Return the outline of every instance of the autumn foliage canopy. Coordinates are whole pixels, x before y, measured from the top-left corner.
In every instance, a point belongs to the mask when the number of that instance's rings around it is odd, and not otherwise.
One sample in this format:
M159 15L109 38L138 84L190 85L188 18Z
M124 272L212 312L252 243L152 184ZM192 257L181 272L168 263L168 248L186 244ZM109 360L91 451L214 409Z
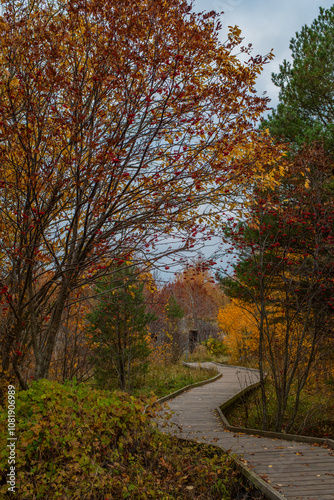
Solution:
M256 140L253 129L255 121L266 107L267 99L256 96L253 84L267 58L250 57L248 63L241 63L232 52L237 47L247 53L249 48L240 48L240 30L231 27L227 41L223 44L218 41L221 24L217 13L195 14L187 2L176 0L113 1L77 0L24 3L4 0L0 22L0 177L0 257L1 261L0 286L3 305L3 369L12 365L21 385L25 385L21 371L26 352L33 348L36 378L47 376L62 316L74 291L108 273L117 266L125 266L131 256L136 264L157 261L161 256L192 246L201 227L197 209L201 204L228 198L234 185L241 192L254 172L255 164L249 157L252 141ZM160 242L168 235L173 241L172 248L161 247Z

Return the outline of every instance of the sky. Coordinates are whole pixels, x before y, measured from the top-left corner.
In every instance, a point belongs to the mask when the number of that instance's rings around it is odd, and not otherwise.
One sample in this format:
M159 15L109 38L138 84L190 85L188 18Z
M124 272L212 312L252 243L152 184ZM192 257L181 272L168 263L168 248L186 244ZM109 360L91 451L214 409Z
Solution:
M244 44L252 43L254 48L253 55L259 54L263 55L268 54L272 48L275 55L275 59L265 66L262 74L258 79L257 88L260 94L266 91L271 100L271 106L276 107L278 102L278 89L271 81L271 72L279 72L279 66L284 59L291 60L291 53L289 48L290 40L305 24L309 26L319 14L319 7L329 8L334 4L333 0L213 0L194 0L194 10L198 12L215 10L217 12L225 11L221 19L223 26L221 41L224 41L229 26L237 25L242 31L242 35L245 39Z

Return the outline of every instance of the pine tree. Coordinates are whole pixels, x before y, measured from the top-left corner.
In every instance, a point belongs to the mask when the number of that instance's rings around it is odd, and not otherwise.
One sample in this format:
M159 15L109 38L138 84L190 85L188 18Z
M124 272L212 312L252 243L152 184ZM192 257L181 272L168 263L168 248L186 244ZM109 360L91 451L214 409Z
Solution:
M131 391L139 375L146 372L148 365L147 359L150 353L148 342L148 324L155 319L154 315L146 311L145 299L143 294L144 284L137 277L138 271L131 266L116 273L117 281L114 276L112 282L108 282L107 278L101 279L96 286L95 292L98 296L98 303L92 312L87 317L90 324L88 332L91 336L94 355L95 375L98 386L109 387L116 378L121 390Z
M280 137L298 145L315 141L324 141L328 150L333 150L334 144L334 128L333 124L334 110L334 5L328 9L320 8L320 13L310 26L304 26L289 43L292 54L292 63L284 60L280 67L279 74L272 73L272 81L280 90L278 107L262 124L262 128L269 128L271 135Z

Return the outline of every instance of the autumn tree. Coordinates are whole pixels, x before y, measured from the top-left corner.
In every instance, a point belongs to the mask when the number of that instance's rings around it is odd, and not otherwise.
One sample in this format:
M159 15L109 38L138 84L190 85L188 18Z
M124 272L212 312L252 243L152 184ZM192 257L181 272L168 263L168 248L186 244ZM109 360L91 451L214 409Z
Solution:
M291 40L292 62L283 61L279 73L273 75L273 81L280 90L278 107L262 124L262 128L268 127L272 136L282 138L290 142L292 151L290 155L295 177L299 175L299 187L290 174L282 185L282 208L286 213L285 222L290 220L289 231L283 232L291 235L293 225L296 231L286 250L285 259L291 270L290 279L286 280L289 291L290 317L299 309L300 325L310 321L314 322L313 329L317 336L309 344L309 348L316 343L317 357L323 356L323 366L328 366L329 357L327 353L331 350L333 313L332 309L333 273L332 231L333 203L333 164L328 154L333 154L333 59L334 7L328 9L320 8L319 15L310 26L306 26ZM300 186L305 183L306 189L302 197ZM300 230L300 226L305 228L304 234ZM327 370L321 370L324 375ZM297 391L297 405L299 396ZM286 374L285 367L282 373Z
M0 159L0 246L0 287L6 316L2 326L2 368L7 371L11 365L22 387L26 387L15 348L18 342L23 352L33 348L36 379L47 377L64 311L73 292L105 275L111 279L116 267L125 268L130 259L138 265L150 262L158 263L160 258L190 247L205 230L205 213L199 221L197 208L204 203L227 200L235 185L241 193L259 165L250 158L252 141L261 149L261 143L253 132L253 124L266 107L268 99L257 97L254 88L255 81L265 62L272 57L250 57L247 63L241 63L232 53L241 43L240 30L231 27L226 44L219 43L220 19L216 13L195 14L188 3L180 0L111 1L85 0L19 2L15 0L4 0L0 22ZM174 241L170 249L160 244L168 237Z
M249 303L244 303L239 299L230 299L228 304L220 308L218 312L217 319L220 335L228 349L231 361L235 363L241 363L245 364L250 359L257 356L259 340L257 322L253 315L246 309L249 309Z
M173 296L169 297L165 307L165 322L164 326L166 335L167 344L169 344L169 349L171 354L170 359L171 363L176 363L182 356L183 352L187 345L187 338L182 331L182 327L180 327L180 322L184 317L184 312L182 308L176 300L174 294Z
M334 267L332 253L334 239L334 209L332 201L332 161L320 146L300 151L281 185L274 191L264 193L261 188L254 192L255 201L246 224L231 220L225 229L225 237L232 245L229 250L238 260L234 265L234 275L230 277L221 276L221 283L226 294L243 301L243 306L252 316L258 331L258 357L262 385L263 425L266 429L266 396L264 382L264 372L270 369L277 397L276 430L281 430L289 394L295 392L294 414L292 421L298 410L300 394L315 363L325 354L323 349L331 335L333 323L333 311Z
M58 381L73 380L74 378L79 382L86 381L92 377L91 349L86 334L87 322L86 317L91 309L91 302L86 298L92 295L92 290L88 287L75 294L75 298L70 296L62 317L62 322L58 334L57 339L50 366L50 378Z
M215 263L211 260L206 261L203 257L196 257L193 263L186 264L183 270L175 274L174 278L158 289L155 298L153 309L158 319L150 327L158 342L165 342L170 344L171 358L176 362L189 345L189 332L194 329L198 334L198 341L203 341L211 337L217 337L218 327L216 319L219 308L226 301L218 285L215 281L211 272L211 266Z
M210 268L216 263L212 259L206 260L201 257L195 259L194 263L186 265L183 271L176 274L175 278L164 287L163 293L167 296L173 297L182 309L186 318L192 323L192 328L202 331L203 337L207 337L209 333L214 335L216 331L214 323L215 323L219 307L224 303L224 299L218 285L215 281ZM210 332L205 332L205 325L209 328L210 323L212 327Z

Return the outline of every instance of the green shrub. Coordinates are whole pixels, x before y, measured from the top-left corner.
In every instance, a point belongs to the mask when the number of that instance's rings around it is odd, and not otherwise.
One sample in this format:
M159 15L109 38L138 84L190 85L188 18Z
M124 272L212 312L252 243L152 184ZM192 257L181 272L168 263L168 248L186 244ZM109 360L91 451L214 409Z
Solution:
M203 344L208 352L214 356L225 356L227 353L227 348L225 344L220 340L209 337L206 341L202 342L202 346Z
M148 324L155 319L154 315L147 311L144 294L144 283L139 280L137 275L139 270L130 266L114 272L112 281L107 278L103 278L96 283L95 292L98 298L91 313L86 316L90 325L87 329L87 335L93 351L92 359L95 371L95 380L99 388L106 389L111 389L115 380L118 380L118 387L129 392L136 383L137 379L148 370L148 357L151 352L148 343Z
M120 451L127 449L133 450L139 445L145 430L149 428L148 414L143 414L144 402L121 393L111 395L102 391L93 390L84 385L65 385L45 380L33 383L28 391L19 392L17 396L16 419L17 426L16 431L18 439L16 449L16 485L21 499L70 498L102 498L102 494L113 494L123 488L123 480L118 466ZM0 468L3 472L0 494L5 495L8 488L4 484L8 470L8 450L4 446L0 455ZM0 439L6 441L7 434L6 423L7 414L3 410L0 415Z

